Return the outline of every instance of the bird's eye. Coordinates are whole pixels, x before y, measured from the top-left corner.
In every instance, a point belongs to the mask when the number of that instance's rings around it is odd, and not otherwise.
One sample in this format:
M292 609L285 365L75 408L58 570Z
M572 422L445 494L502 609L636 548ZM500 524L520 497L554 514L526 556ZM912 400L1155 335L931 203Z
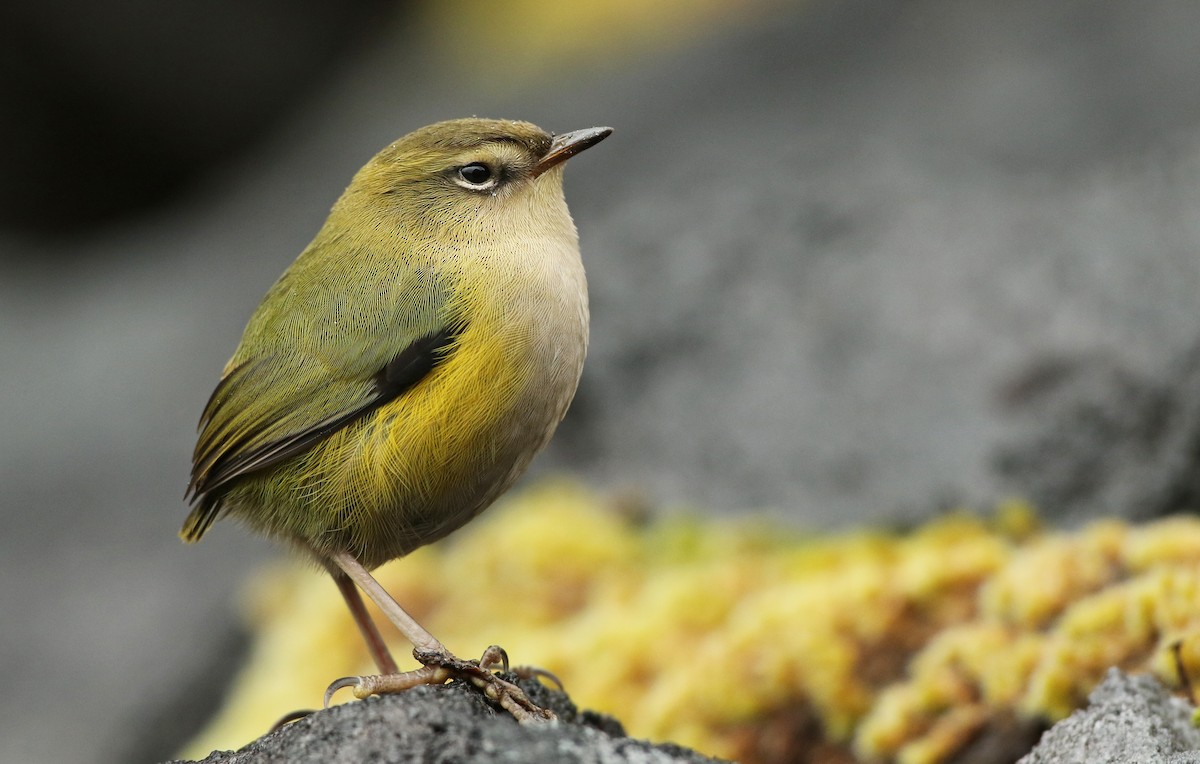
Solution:
M467 185L473 187L480 188L488 186L493 179L493 171L488 165L479 162L475 162L460 167L457 172L459 178Z

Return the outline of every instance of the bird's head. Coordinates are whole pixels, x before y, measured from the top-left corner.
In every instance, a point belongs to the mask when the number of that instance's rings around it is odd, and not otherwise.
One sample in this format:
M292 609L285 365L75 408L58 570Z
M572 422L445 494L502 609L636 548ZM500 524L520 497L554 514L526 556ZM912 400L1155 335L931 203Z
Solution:
M341 204L361 205L402 216L409 225L443 226L510 213L540 217L562 207L562 162L605 139L613 130L606 127L589 128L554 136L527 122L471 118L440 122L412 132L381 151L355 176Z

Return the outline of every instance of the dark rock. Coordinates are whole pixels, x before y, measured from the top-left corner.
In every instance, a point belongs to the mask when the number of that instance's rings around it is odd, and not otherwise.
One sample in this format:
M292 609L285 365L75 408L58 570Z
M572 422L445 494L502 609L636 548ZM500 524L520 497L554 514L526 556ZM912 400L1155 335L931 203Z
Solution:
M1036 365L1009 387L1004 400L1025 424L1024 432L998 450L995 465L1012 489L1028 497L1041 509L1060 518L1111 515L1148 519L1174 512L1200 510L1200 346L1194 347L1163 367L1134 371L1106 358L1059 359Z
M718 761L672 744L656 745L625 736L617 720L592 712L578 712L566 695L549 690L536 681L517 680L535 702L554 710L559 717L559 723L522 725L484 700L480 694L457 682L441 686L422 687L400 694L376 697L323 710L275 730L237 751L212 752L202 764L253 764L345 761L374 762L381 764L465 764L503 761L596 764L662 764L714 762Z

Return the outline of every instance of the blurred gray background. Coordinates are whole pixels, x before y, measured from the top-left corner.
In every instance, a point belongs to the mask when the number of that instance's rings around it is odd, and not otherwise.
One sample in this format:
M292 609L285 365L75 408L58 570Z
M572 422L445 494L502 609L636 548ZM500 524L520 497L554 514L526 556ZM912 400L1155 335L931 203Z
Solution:
M396 136L437 119L474 115L528 119L556 132L608 123L617 134L570 165L566 191L580 229L592 290L593 348L575 406L535 473L569 472L597 486L721 512L767 510L807 528L909 523L960 501L984 508L1003 495L1029 495L1063 523L1105 513L1146 515L1191 507L1196 497L1196 345L1200 319L1200 4L1177 2L770 0L646 3L588 4L286 0L80 5L60 0L1 11L0 139L0 522L0 762L149 761L167 757L215 705L245 646L233 613L237 587L275 548L223 523L197 548L177 542L196 419L248 316L269 285L301 250L357 167Z

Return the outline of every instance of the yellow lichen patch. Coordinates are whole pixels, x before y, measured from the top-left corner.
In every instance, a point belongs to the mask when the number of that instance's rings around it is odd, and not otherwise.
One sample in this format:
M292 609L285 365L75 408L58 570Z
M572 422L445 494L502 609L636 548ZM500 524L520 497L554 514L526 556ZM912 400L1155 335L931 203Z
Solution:
M1020 697L1040 654L1041 638L1003 624L975 622L948 628L935 636L913 660L906 679L892 685L882 692L857 730L855 749L864 757L892 755L905 762L940 762L955 749L946 747L949 741L966 737L979 725L979 710L1011 707Z
M965 703L949 709L937 718L922 737L904 745L899 751L894 759L901 764L933 764L946 760L952 756L975 735L986 726L991 716L991 709L979 703Z
M1150 664L1151 671L1166 685L1182 691L1186 694L1190 692L1193 699L1200 700L1200 629L1194 625L1191 629L1164 633Z
M1042 531L1042 525L1034 508L1028 502L1014 498L1009 498L998 503L992 524L1000 534L1010 539L1018 541L1025 541Z
M1015 553L1013 560L988 581L981 593L982 615L1027 628L1041 628L1058 616L1068 604L1111 583L1120 574L1111 526L1106 524L1075 535L1056 534L1034 540Z
M1174 563L1200 563L1200 524L1191 516L1177 516L1140 527L1130 528L1125 537L1121 550L1121 559L1127 569L1137 572Z
M497 87L509 86L521 76L557 71L566 66L595 65L647 50L661 50L700 38L716 29L727 28L782 12L801 3L772 0L658 0L652 3L635 0L612 0L602 3L551 3L544 0L511 0L502 4L480 0L442 0L422 8L430 39L439 39L449 34L458 39L484 39L502 41L504 50L504 77L494 79ZM494 60L472 46L453 46L442 66L457 66L477 77L481 67L489 67ZM444 53L446 46L433 46L433 52Z
M1056 721L1076 709L1110 665L1132 670L1156 670L1165 678L1171 675L1162 669L1159 654L1173 641L1200 628L1200 610L1196 606L1200 592L1200 570L1190 564L1187 568L1169 567L1155 569L1080 600L1069 608L1051 632L1040 662L1032 677L1022 706L1026 713L1041 713Z
M473 658L491 643L504 645L515 664L532 663L558 675L578 705L614 714L634 736L679 743L746 762L870 759L922 764L947 761L980 733L1016 719L1058 719L1077 707L1109 666L1152 671L1180 685L1179 666L1195 680L1200 672L1200 521L1185 517L1137 527L1107 520L1075 533L1040 533L1029 507L1011 502L991 522L961 514L944 516L908 533L862 532L820 537L805 536L762 521L705 519L679 515L635 521L619 504L569 483L549 483L508 498L460 535L377 570L377 577L404 607L459 655ZM295 707L319 705L325 686L336 677L374 670L334 585L316 572L276 565L251 587L247 612L258 638L222 712L186 753L243 745ZM410 649L390 627L384 629L404 666Z

